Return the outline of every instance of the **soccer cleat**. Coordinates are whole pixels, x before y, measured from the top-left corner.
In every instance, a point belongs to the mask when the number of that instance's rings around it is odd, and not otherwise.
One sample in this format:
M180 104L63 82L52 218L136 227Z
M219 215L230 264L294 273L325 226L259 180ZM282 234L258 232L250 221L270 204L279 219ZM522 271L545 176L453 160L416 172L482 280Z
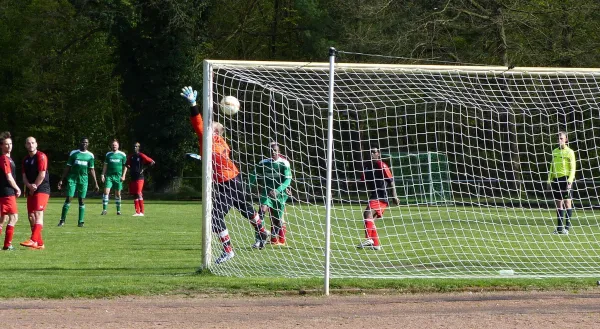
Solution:
M260 249L258 250L264 249L266 242L265 240L257 239L256 239L254 244L251 247L255 249Z
M84 222L79 222L78 225L78 227L84 227Z
M357 247L359 249L363 249L380 250L381 248L381 246L377 245L377 246L375 245L373 240L371 239L367 239L359 244Z
M37 246L37 242L34 241L30 239L26 241L20 243L21 246L28 247L33 247L34 245Z
M216 259L215 263L218 264L224 263L225 262L233 258L235 255L233 251L229 252L223 252L220 257Z
M286 243L284 242L277 241L275 242L271 242L272 245L277 246L286 246Z
M107 215L107 211L105 210L103 210L101 214L102 215Z
M117 215L121 215L121 211L117 211Z
M139 216L141 217L145 216L144 213L139 213L138 217Z
M13 251L16 249L11 245L7 247L3 247L2 250L9 251Z
M136 213L131 216L135 217L140 216L140 214L138 213Z
M567 235L569 234L569 230L568 229L564 229L562 233L562 234Z
M64 220L60 220L57 226L59 227L63 227L65 223L65 221Z
M45 245L38 245L36 242L35 246L29 247L32 249L41 250L45 249Z

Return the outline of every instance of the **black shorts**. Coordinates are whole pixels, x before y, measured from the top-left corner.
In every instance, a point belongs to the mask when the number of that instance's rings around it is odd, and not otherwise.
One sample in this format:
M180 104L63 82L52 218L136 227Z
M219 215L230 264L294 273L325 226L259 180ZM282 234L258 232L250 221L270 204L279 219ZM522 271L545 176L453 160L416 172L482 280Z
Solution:
M250 219L254 216L254 210L249 196L246 192L246 188L238 176L230 180L222 183L213 184L213 218L223 219L232 207L237 209L245 218Z
M572 199L572 189L568 189L567 187L568 183L568 178L565 176L557 178L556 178L551 182L553 196L555 200L563 200Z

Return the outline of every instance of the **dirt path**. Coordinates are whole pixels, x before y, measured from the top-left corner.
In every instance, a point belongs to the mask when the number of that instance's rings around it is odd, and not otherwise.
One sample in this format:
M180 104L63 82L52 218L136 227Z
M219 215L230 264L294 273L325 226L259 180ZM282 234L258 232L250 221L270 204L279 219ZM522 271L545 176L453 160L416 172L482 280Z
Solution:
M512 292L508 293L465 293L455 294L352 296L292 296L278 297L202 296L130 297L94 300L0 300L0 324L2 328L218 328L311 328L315 329L332 328L472 328L483 329L526 328L530 329L571 328L600 328L600 292L577 293L555 292Z

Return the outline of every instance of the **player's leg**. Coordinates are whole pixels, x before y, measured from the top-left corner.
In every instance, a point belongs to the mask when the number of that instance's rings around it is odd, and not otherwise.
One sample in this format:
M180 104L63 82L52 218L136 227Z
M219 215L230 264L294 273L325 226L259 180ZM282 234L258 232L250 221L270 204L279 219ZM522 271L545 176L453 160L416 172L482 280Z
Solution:
M272 222L271 243L275 245L285 245L285 223L283 217L284 211L284 207L280 204L277 204L272 208L270 210L271 215L270 216Z
M110 191L112 187L112 181L110 176L106 176L108 177L105 177L105 187L103 191L102 200L102 207L103 209L101 215L106 215L109 202Z
M218 236L223 248L223 253L215 262L219 264L229 260L234 257L233 247L228 232L224 218L232 206L232 201L222 184L216 184L213 190L213 206L211 214L212 222L212 231Z
M34 238L35 225L36 219L36 204L37 194L27 195L27 210L29 222L30 223L31 235L29 239L25 241L20 243L21 246L30 247L36 245Z
M563 223L563 219L565 214L562 190L562 183L559 179L555 179L552 183L553 196L555 200L556 209L557 217L557 223L556 230L553 232L556 234L562 234L564 226Z
M375 219L383 217L383 213L387 207L387 203L380 200L370 200L368 205L363 214L363 218L365 229L366 240L357 247L362 248L366 248L378 250L380 249L380 243L377 230L375 223Z
M567 234L571 228L571 224L572 212L573 211L572 206L572 200L569 195L569 198L564 200L564 206L566 215L566 219L565 224L564 233Z
M143 183L143 180L134 180L136 181L131 181L129 187L129 193L133 196L134 200L135 214L132 216L140 216L141 211L140 208L140 204L139 195L141 192L141 187Z
M117 213L117 215L121 215L121 193L123 186L122 182L119 176L118 180L115 185L115 202Z
M65 201L62 208L60 220L58 226L63 226L66 220L66 218L70 208L71 198L74 197L77 184L72 180L71 179L67 179L66 190L66 196Z
M250 200L249 196L245 193L245 189L242 183L239 179L235 178L223 184L226 186L227 193L231 198L233 205L243 216L249 220L250 224L254 227L255 231L258 235L259 239L252 247L259 249L264 248L268 235L265 229L258 213L254 209Z
M267 193L263 193L260 197L259 202L259 209L258 213L261 223L263 223L263 226L266 226L265 215L269 210L272 206L272 202L271 201L266 194ZM255 234L255 242L262 240L258 231L256 231ZM271 226L271 231L273 230L273 226Z
M18 220L18 213L16 200L16 196L11 196L7 197L3 197L0 201L1 208L0 211L0 216L7 216L2 220L7 222L5 233L5 237L3 246L2 250L14 250L14 247L12 245L12 241L14 234L14 230L16 223Z
M33 239L38 245L33 249L44 249L44 242L42 236L43 227L44 223L44 211L47 206L49 198L49 194L42 193L38 193L36 200L36 206L34 214L35 218L35 222L33 232Z
M81 184L78 184L77 186L78 202L79 206L78 227L83 227L84 225L85 209L85 205L84 201L87 195L88 182L86 181Z

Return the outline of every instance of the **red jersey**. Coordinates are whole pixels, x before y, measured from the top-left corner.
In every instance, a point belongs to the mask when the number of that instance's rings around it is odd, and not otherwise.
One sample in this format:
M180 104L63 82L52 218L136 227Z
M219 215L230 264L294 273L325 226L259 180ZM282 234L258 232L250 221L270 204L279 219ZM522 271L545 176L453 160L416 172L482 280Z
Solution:
M143 153L139 152L140 153L133 153L127 158L126 165L130 170L131 180L133 181L140 180L144 180L144 178L142 170L144 165L152 164L155 161Z
M9 156L5 155L0 155L0 197L14 196L16 193L15 189L11 186L7 178L7 175L12 175L12 179L16 181L15 170L15 164Z
M230 149L224 138L218 135L213 135L212 148L213 180L219 183L228 181L238 176L239 171L234 162L229 157ZM202 152L203 128L203 120L200 114L190 117L191 123L198 137L198 142L200 149L200 153Z

